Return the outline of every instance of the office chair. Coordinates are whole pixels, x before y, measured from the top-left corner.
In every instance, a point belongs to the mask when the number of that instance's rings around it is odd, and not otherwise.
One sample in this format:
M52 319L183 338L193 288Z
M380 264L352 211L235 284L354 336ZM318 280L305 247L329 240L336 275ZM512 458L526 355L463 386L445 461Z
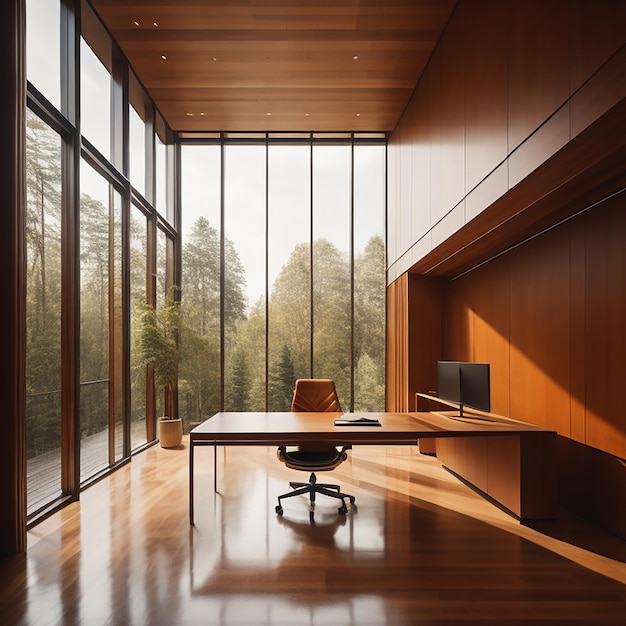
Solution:
M349 499L351 503L355 503L355 497L341 492L339 485L322 483L317 482L316 471L331 471L348 458L347 451L352 448L349 444L339 449L332 445L310 443L301 445L294 449L288 450L286 446L279 447L277 453L279 459L289 468L299 470L311 471L309 482L289 482L290 487L294 490L278 496L278 504L275 509L279 516L283 514L282 499L308 493L310 501L310 517L312 521L316 497L318 493L342 500L342 504L338 510L339 514L345 514L347 510L345 499ZM292 412L342 412L333 380L327 379L297 379L291 408Z

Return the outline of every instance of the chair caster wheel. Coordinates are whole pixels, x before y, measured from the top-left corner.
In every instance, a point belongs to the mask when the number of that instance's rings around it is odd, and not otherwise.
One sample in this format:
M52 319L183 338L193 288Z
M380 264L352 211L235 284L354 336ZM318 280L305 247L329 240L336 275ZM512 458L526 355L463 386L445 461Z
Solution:
M277 515L282 516L283 514L283 508L280 504L275 507L275 511Z
M344 502L344 504L338 509L338 513L344 515L347 513L347 507Z

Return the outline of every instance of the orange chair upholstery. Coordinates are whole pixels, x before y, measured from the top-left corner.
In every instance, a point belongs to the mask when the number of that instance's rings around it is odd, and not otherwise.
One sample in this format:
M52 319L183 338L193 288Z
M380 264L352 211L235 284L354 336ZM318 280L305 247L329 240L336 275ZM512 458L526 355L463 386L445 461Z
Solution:
M347 511L346 498L354 505L355 497L341 492L339 485L318 483L315 471L331 471L348 458L347 451L351 446L346 445L339 448L322 443L318 444L308 442L293 449L282 446L278 448L278 457L290 469L311 471L309 482L290 482L291 491L279 496L275 512L279 515L283 514L282 499L305 494L309 495L310 503L310 519L313 521L316 494L321 494L340 499L342 503L338 512L344 515ZM292 412L342 412L333 379L297 379L292 404Z

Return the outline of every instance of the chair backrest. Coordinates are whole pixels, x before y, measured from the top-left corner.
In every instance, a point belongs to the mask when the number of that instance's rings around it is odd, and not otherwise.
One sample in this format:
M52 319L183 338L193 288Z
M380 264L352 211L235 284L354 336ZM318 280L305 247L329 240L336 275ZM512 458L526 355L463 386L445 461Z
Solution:
M341 412L341 408L333 379L298 379L296 382L291 410L294 412Z

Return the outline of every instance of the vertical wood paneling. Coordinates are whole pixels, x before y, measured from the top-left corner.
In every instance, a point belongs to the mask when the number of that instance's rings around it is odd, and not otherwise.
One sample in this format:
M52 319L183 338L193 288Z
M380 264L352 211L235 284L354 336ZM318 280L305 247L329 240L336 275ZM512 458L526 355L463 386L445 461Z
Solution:
M571 93L575 91L613 54L626 43L626 2L611 0L595 0L591 3L587 0L571 0Z
M517 147L569 98L569 0L529 0L524 2L509 2L509 152Z
M464 65L466 73L465 89L466 151L466 193L471 190L500 163L506 158L508 144L507 129L507 30L503 27L507 22L507 3L495 3L490 0L477 0L467 12L467 22L468 44L464 57Z
M569 391L570 370L569 229L560 229L530 242L511 255L511 358L510 375L511 417L545 426L566 436L570 436L570 414Z
M585 268L586 262L584 221L580 219L569 225L571 239L570 250L570 332L571 341L570 348L570 437L576 441L585 442L585 405L586 401L585 382L586 359L585 348L585 303L586 299L585 282Z
M584 216L584 224L586 239L585 320L586 400L585 443L626 459L626 414L624 410L624 388L626 381L626 291L624 287L626 283L626 194L622 193L592 213Z
M429 182L430 192L430 219L431 227L435 225L445 213L445 208L442 204L441 190L442 170L441 139L441 94L442 90L441 71L441 48L436 48L421 83L425 86L428 100L428 113L430 156L430 178Z
M504 415L510 415L510 396L509 391L510 369L510 272L508 259L503 259L501 263L488 265L474 277L469 276L472 283L471 290L469 290L472 314L473 339L470 361L490 363L491 399L492 412Z
M447 30L446 36L440 43L441 60L440 137L441 170L439 183L441 191L441 203L442 213L446 213L463 199L465 192L465 93L466 89L465 52L467 47L466 38L466 22L467 4L461 4L457 8Z
M410 118L413 122L412 145L412 226L411 241L416 242L429 231L431 224L430 206L431 202L431 187L430 183L431 171L428 101L426 91L418 90L412 103L412 109L416 114Z
M437 388L437 374L436 363L441 357L442 346L441 337L441 284L439 280L420 276L409 275L409 367L408 376L409 410L417 410L415 403L415 392L427 393Z
M460 279L450 284L447 288L444 288L442 317L443 321L442 328L442 359L449 360L471 361L473 353L473 319L470 300L471 296L471 284L468 279Z
M406 411L408 395L408 280L408 274L405 273L389 286L387 292L389 314L387 321L387 368L386 372L387 410L392 411Z

